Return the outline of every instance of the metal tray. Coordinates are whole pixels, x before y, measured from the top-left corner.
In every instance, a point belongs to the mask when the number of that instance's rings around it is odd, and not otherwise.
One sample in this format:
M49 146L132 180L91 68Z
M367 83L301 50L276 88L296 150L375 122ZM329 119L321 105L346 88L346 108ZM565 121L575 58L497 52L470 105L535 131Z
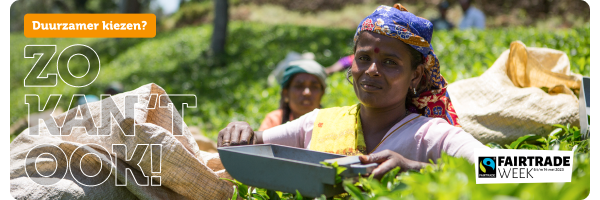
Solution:
M297 189L304 197L318 197L323 194L328 197L344 192L343 187L339 184L335 185L335 169L319 163L329 159L341 158L346 156L272 144L265 144L263 145L252 145L246 146L224 147L218 148L221 161L229 174L237 180L247 185L295 194ZM365 165L350 163L346 163L347 170L341 175L345 177L350 177L369 173L378 165L374 164Z

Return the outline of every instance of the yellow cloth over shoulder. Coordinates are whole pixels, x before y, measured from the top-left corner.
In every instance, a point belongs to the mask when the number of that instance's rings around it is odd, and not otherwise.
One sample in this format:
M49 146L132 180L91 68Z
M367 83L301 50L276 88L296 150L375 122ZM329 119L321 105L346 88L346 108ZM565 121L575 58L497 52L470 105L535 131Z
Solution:
M312 150L338 154L347 155L364 155L366 151L366 146L359 116L359 112L360 106L358 104L351 106L327 108L319 110L316 120L315 119L310 148Z

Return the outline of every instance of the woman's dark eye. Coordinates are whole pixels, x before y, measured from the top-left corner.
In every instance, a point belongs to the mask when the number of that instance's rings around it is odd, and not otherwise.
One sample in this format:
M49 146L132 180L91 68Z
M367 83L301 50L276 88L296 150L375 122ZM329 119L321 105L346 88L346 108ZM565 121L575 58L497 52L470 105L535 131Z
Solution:
M397 64L395 61L391 60L388 60L384 61L384 64L394 65L398 65Z
M358 57L359 60L364 61L368 61L369 59L369 57L367 56L362 56Z

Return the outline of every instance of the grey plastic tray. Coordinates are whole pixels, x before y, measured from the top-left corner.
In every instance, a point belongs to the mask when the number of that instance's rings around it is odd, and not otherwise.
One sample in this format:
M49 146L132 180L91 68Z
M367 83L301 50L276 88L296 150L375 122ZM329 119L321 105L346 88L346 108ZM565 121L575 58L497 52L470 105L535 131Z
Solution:
M335 185L335 169L319 164L324 160L345 157L342 155L332 154L285 146L270 144L265 145L258 145L227 147L218 148L221 160L225 168L233 178L247 185L279 191L293 193L297 190L305 197L318 197L323 194L328 197L344 192L341 185ZM367 165L350 164L347 170L341 175L348 177L369 173L378 165L374 164Z

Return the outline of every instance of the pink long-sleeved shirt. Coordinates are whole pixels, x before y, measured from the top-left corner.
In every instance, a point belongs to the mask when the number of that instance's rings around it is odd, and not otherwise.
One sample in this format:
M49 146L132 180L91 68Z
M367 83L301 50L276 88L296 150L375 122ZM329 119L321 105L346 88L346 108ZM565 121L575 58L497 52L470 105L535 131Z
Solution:
M457 157L465 157L473 163L475 163L474 152L476 148L488 148L471 135L460 128L452 126L442 119L425 117L413 113L406 117L391 128L386 135L392 134L376 149L372 152L374 153L388 149L398 153L408 159L422 162L437 161L443 151L452 156ZM263 140L265 144L279 144L289 146L310 149L313 126L315 120L320 109L316 109L293 121L274 127L263 132ZM417 118L392 133L400 125L413 118Z

